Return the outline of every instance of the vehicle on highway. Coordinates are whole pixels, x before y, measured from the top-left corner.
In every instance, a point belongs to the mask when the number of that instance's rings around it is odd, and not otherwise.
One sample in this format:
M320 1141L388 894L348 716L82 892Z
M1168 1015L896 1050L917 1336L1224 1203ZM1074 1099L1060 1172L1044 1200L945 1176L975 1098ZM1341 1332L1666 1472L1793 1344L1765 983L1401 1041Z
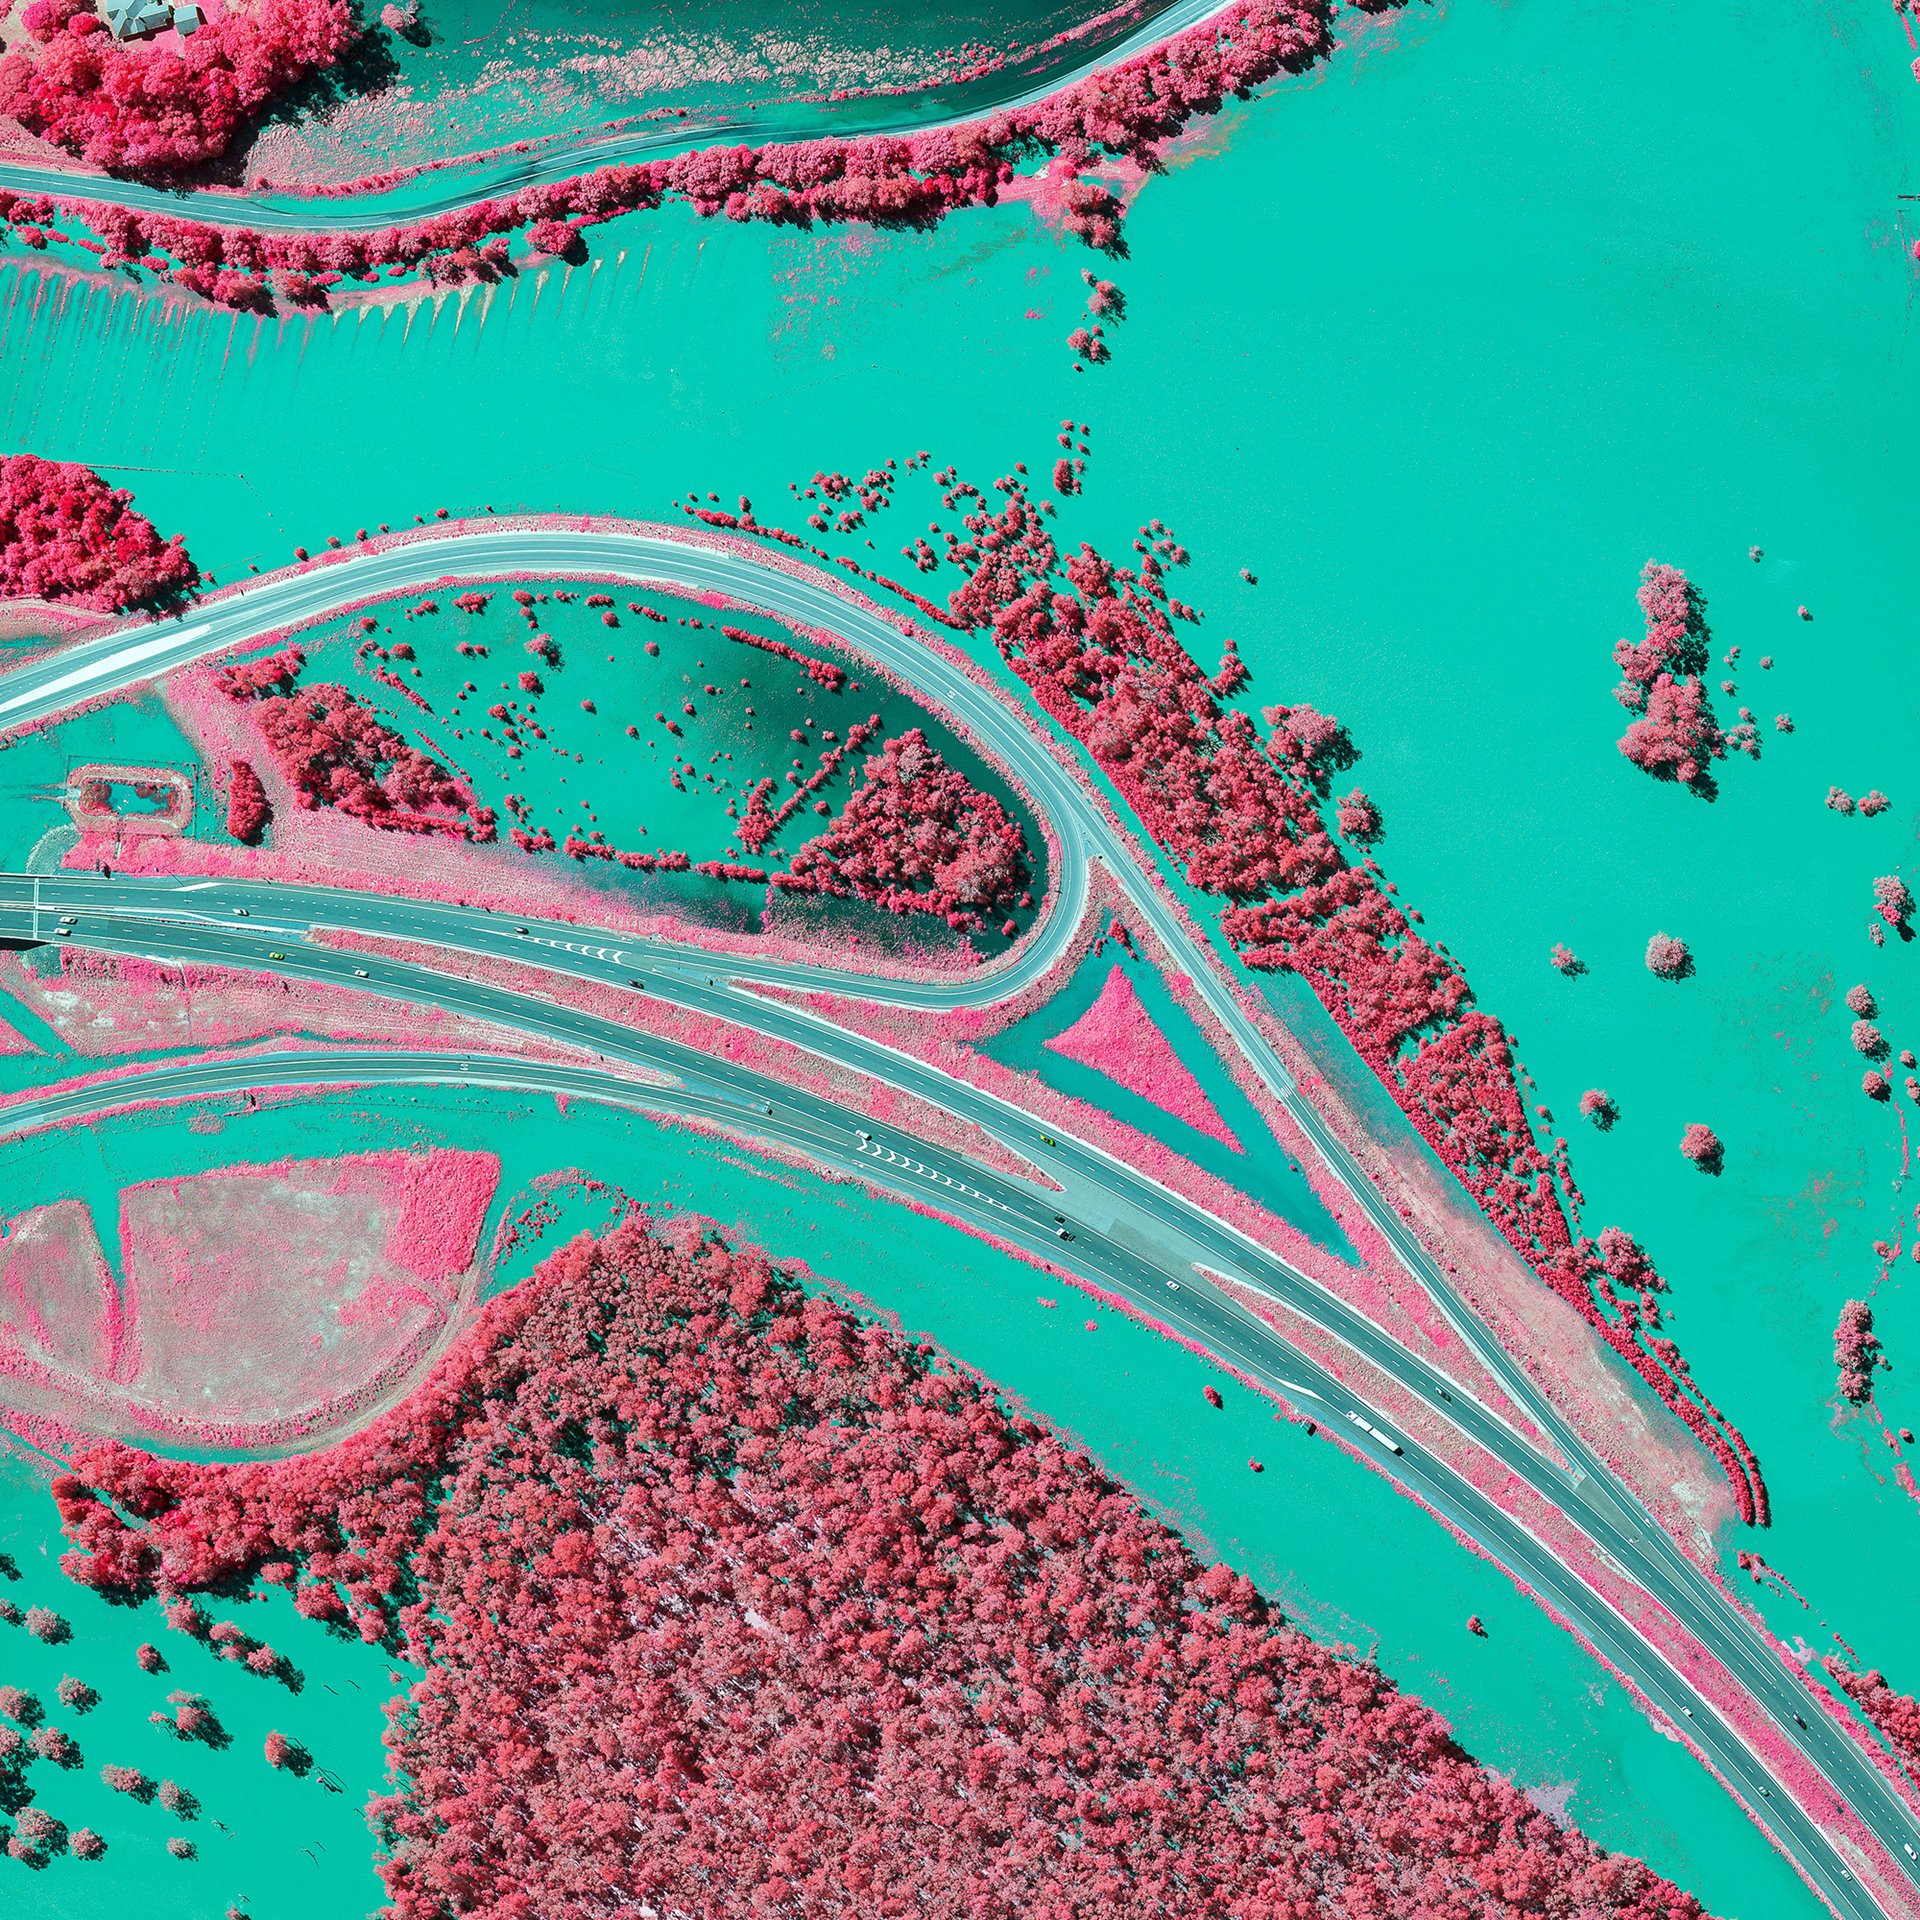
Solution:
M284 961L286 957L285 953L278 950L273 950L269 952L268 959L276 961Z
M241 906L236 906L231 909L231 914L235 917L250 917L249 910Z
M353 969L354 977L365 978L369 977L368 970L364 968L357 967Z
M1074 1238L1072 1232L1064 1226L1056 1227L1056 1235L1063 1241L1071 1242Z

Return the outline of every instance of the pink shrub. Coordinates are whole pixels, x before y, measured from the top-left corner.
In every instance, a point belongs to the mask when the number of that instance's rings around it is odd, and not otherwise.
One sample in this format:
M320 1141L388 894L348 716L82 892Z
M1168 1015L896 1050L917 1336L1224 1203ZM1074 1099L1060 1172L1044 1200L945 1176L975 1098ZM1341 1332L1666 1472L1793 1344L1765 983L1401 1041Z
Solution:
M1825 799L1826 806L1831 810L1844 815L1851 814L1854 810L1855 803L1851 796L1838 786L1830 786Z
M72 1857L84 1861L99 1859L106 1851L106 1843L100 1835L89 1828L81 1827L73 1831L68 1837L67 1850Z
M148 1789L149 1783L145 1775L135 1768L109 1763L100 1769L100 1778L111 1790L133 1796L143 1795Z
M1690 951L1684 942L1659 931L1648 942L1645 959L1648 970L1664 980L1680 980L1691 976L1694 966Z
M1717 1175L1724 1163L1724 1145L1705 1123L1696 1123L1686 1125L1680 1145L1682 1154L1703 1170Z
M1836 1389L1842 1397L1857 1405L1864 1404L1872 1398L1874 1369L1885 1364L1881 1343L1875 1335L1871 1308L1861 1300L1848 1300L1842 1307L1833 1338L1833 1358L1839 1373Z
M1876 911L1887 926L1904 933L1908 928L1914 909L1913 898L1906 884L1897 876L1882 876L1873 882Z
M24 1621L27 1631L36 1638L48 1644L63 1643L71 1637L71 1630L67 1621L54 1610L43 1605L33 1605L25 1611Z
M1874 817L1890 808L1891 800L1882 792L1876 789L1862 796L1858 802L1858 811L1864 817Z
M1871 1020L1878 1011L1877 1001L1870 989L1863 983L1851 987L1845 996L1845 1004L1860 1020Z
M1589 1119L1600 1131L1608 1131L1618 1119L1618 1107L1612 1097L1603 1089L1589 1089L1580 1097L1579 1108L1582 1116Z
M1378 809L1364 792L1357 787L1337 803L1336 824L1346 838L1362 846L1370 845L1380 838L1383 829Z
M1855 1051L1869 1058L1878 1058L1887 1054L1888 1048L1883 1036L1869 1019L1861 1018L1854 1022L1850 1031L1850 1042Z
M243 759L232 759L229 764L229 793L226 826L230 835L248 845L257 845L271 817L271 809L264 788L251 764Z
M1556 943L1550 954L1550 964L1564 975L1571 977L1587 972L1585 965L1571 949L1562 943Z
M1697 786L1707 780L1712 760L1724 756L1725 742L1702 684L1696 677L1681 682L1663 674L1654 681L1647 695L1645 713L1629 725L1617 744L1619 751L1633 763L1657 777Z

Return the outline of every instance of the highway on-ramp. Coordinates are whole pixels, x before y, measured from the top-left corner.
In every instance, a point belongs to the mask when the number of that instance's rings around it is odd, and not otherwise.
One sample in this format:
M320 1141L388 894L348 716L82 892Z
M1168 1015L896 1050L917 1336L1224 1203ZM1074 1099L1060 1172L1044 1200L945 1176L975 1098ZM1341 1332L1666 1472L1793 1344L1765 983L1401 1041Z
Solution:
M74 939L123 950L325 978L580 1043L612 1058L625 1030L531 996L306 943L309 930L328 926L408 942L424 957L463 951L539 964L617 986L639 977L661 998L747 1026L912 1091L999 1136L1061 1183L1076 1240L1052 1257L1079 1272L1098 1234L1145 1238L1184 1272L1209 1263L1297 1306L1519 1472L1686 1624L1912 1875L1920 1825L1872 1762L1817 1709L1800 1725L1811 1698L1764 1636L1628 1493L1454 1291L1448 1277L1357 1167L1323 1116L1304 1098L1218 964L1088 778L1057 757L1018 708L841 584L671 530L599 525L453 528L431 537L349 551L308 570L270 577L204 602L180 620L126 629L0 675L0 729L46 718L169 669L374 597L466 578L594 576L677 591L716 591L750 607L835 633L943 706L1005 769L1046 817L1059 857L1056 904L1024 951L981 973L931 985L735 957L561 922L527 920L525 935L477 909L262 883L134 881L65 874L0 880L0 925L19 939L50 939L62 913L81 917ZM1040 1150L1036 1124L1013 1108L914 1059L753 991L767 981L930 1007L997 1000L1042 974L1070 936L1091 861L1102 861L1409 1270L1427 1286L1479 1357L1568 1463L1546 1463L1533 1448L1349 1309L1222 1223L1094 1149L1055 1133L1058 1149ZM1801 1809L1798 1838L1781 1785L1726 1766L1714 1761L1831 1903L1847 1914L1879 1911ZM1481 1514L1465 1529L1545 1597L1539 1543L1515 1565L1492 1518ZM1303 1365L1265 1325L1237 1310L1239 1347L1266 1345L1261 1379ZM1638 1653L1621 1668L1638 1679L1659 1656L1619 1621ZM1591 1593L1582 1611L1566 1613L1597 1646ZM1696 1696L1684 1730L1697 1741L1709 1709ZM283 963L264 958L273 939L302 941ZM928 1166L936 1149L922 1142L912 1150Z

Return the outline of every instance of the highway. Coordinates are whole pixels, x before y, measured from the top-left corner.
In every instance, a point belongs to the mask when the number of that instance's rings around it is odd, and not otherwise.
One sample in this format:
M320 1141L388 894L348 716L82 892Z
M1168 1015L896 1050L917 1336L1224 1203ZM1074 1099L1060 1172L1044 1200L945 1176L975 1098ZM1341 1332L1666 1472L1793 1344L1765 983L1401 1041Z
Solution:
M662 159L715 146L762 146L831 137L910 136L1030 107L1105 67L1132 57L1227 9L1234 0L1175 0L1129 33L1068 66L1024 78L1011 68L974 85L897 95L855 96L840 100L772 102L765 111L632 121L585 129L435 165L390 186L319 192L281 186L244 188L183 184L155 185L134 178L0 159L0 188L262 231L374 233L511 193L526 186L561 182L607 166Z
M676 590L712 588L765 611L834 630L946 707L1041 807L1058 841L1060 899L1026 952L1005 965L933 986L731 958L620 933L528 920L526 934L479 910L261 883L110 880L84 874L0 878L0 931L20 940L51 939L63 913L83 944L321 979L451 1009L620 1058L665 1062L667 1046L538 998L306 942L309 930L326 925L403 941L425 956L463 951L538 962L616 985L638 977L660 998L796 1043L975 1121L1062 1184L1058 1198L1006 1183L924 1141L896 1149L1011 1206L1005 1188L1046 1211L1049 1257L1145 1302L1160 1319L1176 1276L1182 1311L1210 1314L1207 1344L1279 1391L1313 1383L1310 1363L1193 1271L1211 1265L1286 1302L1385 1371L1549 1499L1707 1646L1912 1876L1920 1826L1872 1763L1816 1707L1779 1654L1623 1488L1452 1291L1442 1273L1308 1103L1128 841L1018 713L857 597L707 543L652 529L458 528L387 550L355 549L307 572L271 577L206 602L180 622L129 629L0 676L0 726L32 720L378 592L417 591L453 577L597 575ZM1409 1268L1444 1305L1476 1352L1572 1464L1550 1462L1485 1409L1338 1301L1215 1218L1056 1128L1046 1150L1030 1117L919 1062L752 991L770 980L929 1006L1001 998L1045 969L1071 930L1091 859L1118 874L1135 904ZM1837 1912L1882 1912L1803 1810L1657 1652L1463 1480L1412 1448L1391 1470L1447 1514L1566 1617L1684 1727ZM858 1121L814 1100L812 1118L782 1115L779 1089L727 1064L690 1054L672 1066L687 1092L735 1114L772 1102L779 1124L824 1129L804 1150L830 1165ZM1066 1214L1073 1242L1052 1235L1052 1210ZM626 1091L626 1101L657 1108L660 1096ZM313 1070L335 1079L341 1054ZM943 1186L945 1210L970 1218Z

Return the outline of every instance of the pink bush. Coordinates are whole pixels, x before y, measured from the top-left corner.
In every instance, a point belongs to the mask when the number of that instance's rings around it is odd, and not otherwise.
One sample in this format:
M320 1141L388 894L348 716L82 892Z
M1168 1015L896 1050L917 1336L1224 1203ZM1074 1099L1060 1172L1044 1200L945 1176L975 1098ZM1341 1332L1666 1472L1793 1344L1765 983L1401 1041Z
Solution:
M243 759L232 759L229 764L229 792L226 826L231 836L249 845L257 845L271 817L271 810L264 788L251 764Z
M1845 1005L1861 1020L1870 1020L1878 1011L1877 1001L1869 987L1862 983L1850 988L1844 998Z
M1825 805L1831 810L1844 815L1852 814L1855 804L1853 797L1837 786L1830 786L1825 799Z
M149 1783L145 1775L135 1768L110 1763L100 1769L100 1778L111 1790L134 1796L143 1795L148 1789Z
M266 659L220 672L213 683L229 700L253 704L256 721L277 769L301 807L311 811L333 809L379 829L421 835L449 835L480 843L493 840L496 819L458 778L403 739L345 689L334 685L297 686L305 657L295 648ZM234 761L234 792L239 795L241 761Z
M1874 817L1890 808L1891 800L1882 792L1876 789L1862 796L1858 802L1858 811L1864 817Z
M1689 977L1694 969L1690 951L1684 942L1659 931L1648 942L1645 957L1647 969L1661 979L1678 980Z
M374 1805L394 1911L480 1910L570 1913L608 1889L637 1911L774 1911L799 1920L861 1912L1189 1911L1251 1918L1333 1882L1352 1912L1489 1911L1519 1885L1538 1920L1698 1920L1697 1904L1639 1864L1603 1853L1461 1753L1440 1721L1363 1661L1330 1652L1283 1622L1246 1579L1197 1558L1087 1458L935 1354L787 1283L759 1256L684 1232L676 1249L631 1223L597 1245L579 1240L486 1308L409 1401L332 1451L285 1460L218 1466L94 1448L55 1489L64 1524L101 1585L242 1579L270 1552L339 1587L367 1633L394 1636L433 1670L393 1707L387 1739L398 1791Z
M163 544L150 522L131 508L132 494L111 488L87 467L21 455L0 456L0 598L25 597L68 602L109 612L159 604L193 589L200 577L178 537Z
M1345 837L1359 845L1367 846L1379 839L1383 831L1381 818L1376 806L1362 790L1357 787L1337 803L1336 824Z
M1590 1089L1581 1096L1579 1104L1580 1113L1602 1131L1608 1131L1618 1119L1618 1107L1612 1097L1603 1089Z
M1563 943L1556 943L1550 953L1550 964L1557 970L1570 977L1587 972L1585 965L1573 951Z
M34 1605L25 1610L24 1621L27 1631L36 1638L48 1644L62 1643L71 1637L71 1630L67 1621L52 1609L43 1605Z
M1619 751L1633 763L1657 777L1697 786L1707 780L1711 761L1724 755L1726 745L1702 684L1696 677L1681 682L1663 674L1655 680L1647 693L1645 714L1631 723L1617 743Z
M342 278L376 280L397 267L445 284L496 277L507 261L503 235L523 227L541 250L568 254L579 247L578 229L679 196L702 215L803 226L834 220L921 228L964 206L993 204L1029 155L1053 152L1082 167L1100 150L1142 162L1192 120L1278 73L1303 69L1331 47L1325 13L1297 0L1239 0L1156 45L1034 103L980 121L917 133L710 149L546 183L376 233L263 232L106 205L76 203L117 261L159 262L175 285L224 305L258 309L271 302L270 274L308 301ZM57 46L0 59L0 111L12 112L100 165L169 170L214 157L263 103L299 75L337 60L346 0L259 0L195 35L183 60L142 61L146 50L63 36ZM1062 191L1066 226L1098 248L1117 244L1119 201L1103 183L1073 177ZM0 190L0 216L23 226L58 216L61 203Z
M81 1827L73 1831L68 1837L67 1850L72 1857L84 1861L99 1859L106 1851L106 1843L100 1835L89 1828Z
M1872 1309L1862 1300L1848 1300L1843 1306L1834 1332L1833 1357L1839 1372L1837 1390L1842 1397L1858 1406L1872 1399L1874 1370L1885 1363L1881 1344L1874 1332Z
M1705 1171L1719 1173L1724 1162L1724 1145L1705 1123L1696 1123L1686 1125L1680 1145L1682 1154Z
M1839 1655L1827 1655L1823 1663L1829 1673L1890 1744L1903 1769L1911 1775L1920 1771L1920 1700L1893 1691L1880 1671L1854 1672Z
M1914 909L1913 897L1903 880L1896 876L1882 876L1873 882L1876 911L1889 927L1904 933L1908 928Z

